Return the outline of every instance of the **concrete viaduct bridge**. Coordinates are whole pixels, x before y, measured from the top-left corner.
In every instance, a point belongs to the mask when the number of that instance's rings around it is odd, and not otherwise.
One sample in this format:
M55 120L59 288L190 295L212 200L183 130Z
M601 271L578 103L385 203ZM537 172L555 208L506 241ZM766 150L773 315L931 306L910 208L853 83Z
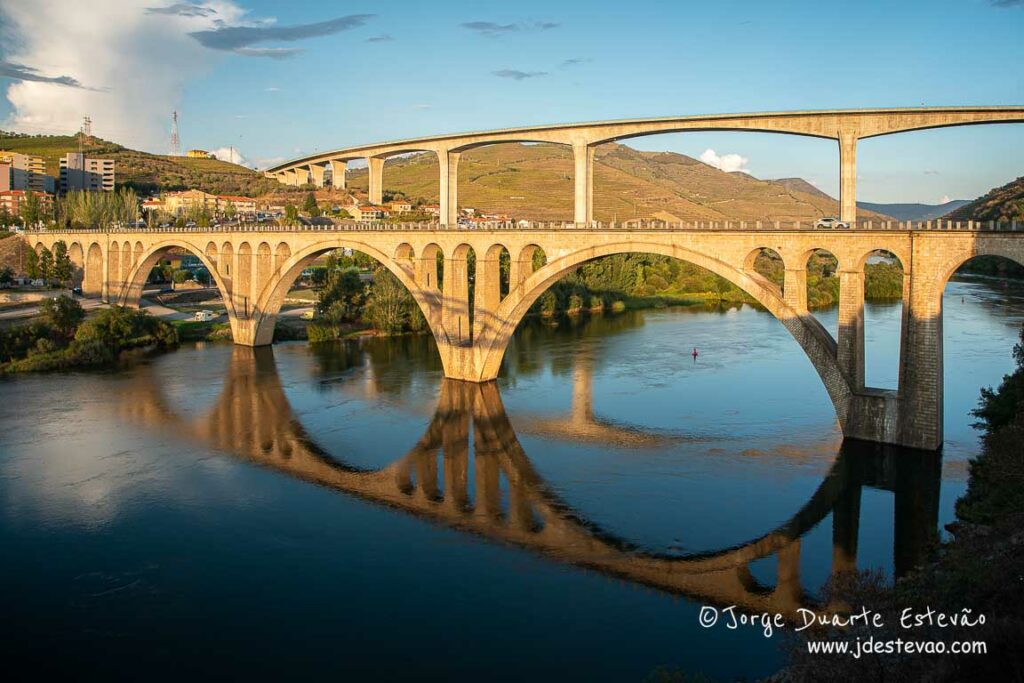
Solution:
M182 418L160 393L160 383L145 366L115 405L125 423L162 430L275 471L466 532L530 550L550 558L672 593L757 612L770 611L795 616L798 607L815 607L800 580L801 536L833 513L832 575L856 568L861 491L865 486L894 492L894 552L897 575L911 569L936 535L941 462L938 455L923 452L895 457L880 450L846 447L816 492L790 520L765 535L738 546L687 558L654 552L636 546L582 517L550 490L527 457L506 414L496 385L443 380L434 414L422 437L405 455L377 471L356 468L318 446L295 417L280 382L271 349L234 348L220 396L205 414ZM774 555L777 561L775 586L760 585L749 568L752 562Z
M359 156L370 158L374 191L379 193L384 159L389 155L425 150L439 153L443 197L447 197L446 224L339 224L324 228L212 228L34 232L24 236L36 250L64 240L72 259L83 270L85 292L113 303L136 307L151 269L170 248L182 248L201 258L223 295L235 343L250 346L270 345L276 319L288 290L315 258L335 249L353 249L373 257L398 278L418 303L436 340L446 377L482 383L497 378L510 337L532 304L554 283L589 260L619 253L653 253L692 262L736 284L782 322L805 351L828 392L845 437L932 450L940 448L943 440L942 295L947 279L964 263L977 255L996 255L1024 263L1024 226L1013 223L858 223L848 230L817 230L807 224L730 221L672 224L650 223L636 229L590 222L592 148L601 142L654 133L688 130L736 130L771 131L838 139L841 148L844 219L854 213L856 139L904 131L947 126L1024 121L1024 107L804 112L667 119L559 126L438 137L344 150L294 161L272 170L279 178L305 181L299 169L321 178L328 164ZM453 222L457 192L454 169L460 153L471 147L512 141L536 141L572 144L576 154L576 223L464 229ZM864 275L867 258L881 250L898 258L904 269L903 309L898 390L884 391L864 386ZM838 336L833 338L807 310L807 259L820 249L837 257L840 291ZM774 251L785 265L785 280L781 287L764 278L753 266L764 249ZM506 280L500 270L503 252L512 264Z

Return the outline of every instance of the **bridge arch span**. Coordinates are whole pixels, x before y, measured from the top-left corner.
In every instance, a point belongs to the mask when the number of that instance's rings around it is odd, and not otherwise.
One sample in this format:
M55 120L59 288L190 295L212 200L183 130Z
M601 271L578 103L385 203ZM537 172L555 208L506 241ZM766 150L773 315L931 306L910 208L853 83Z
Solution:
M493 313L495 324L484 329L480 344L482 356L479 367L483 377L496 377L507 346L516 328L536 300L560 279L588 261L605 256L634 253L648 253L671 257L694 264L724 278L750 295L786 327L803 349L820 377L834 406L841 426L845 424L852 391L837 362L835 341L821 325L794 310L783 298L779 289L755 273L747 272L706 254L669 244L628 242L607 244L579 250L551 261L527 277L516 291L510 292Z
M317 242L291 253L288 259L271 275L254 301L253 320L250 336L239 343L254 346L271 344L277 317L287 293L306 267L319 256L336 249L349 249L361 252L373 258L395 276L413 297L428 321L430 329L439 343L448 344L447 335L441 320L441 303L436 291L417 286L414 276L386 253L362 241L332 239L328 241Z
M157 243L136 254L135 260L130 269L126 269L127 274L124 283L119 292L110 291L110 298L120 305L137 308L140 303L142 291L151 271L165 254L172 248L180 248L197 257L208 271L222 298L232 325L232 332L235 333L235 322L237 318L229 290L223 281L221 272L217 266L216 258L211 259L210 254L199 245L190 243L186 240L166 240Z

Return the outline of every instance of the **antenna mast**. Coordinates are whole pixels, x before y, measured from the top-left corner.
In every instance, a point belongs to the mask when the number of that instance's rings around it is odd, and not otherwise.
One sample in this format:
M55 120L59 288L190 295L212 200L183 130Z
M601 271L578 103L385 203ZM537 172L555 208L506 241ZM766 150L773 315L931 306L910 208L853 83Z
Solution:
M180 156L180 141L178 127L178 116L175 110L172 115L172 126L170 144L172 156Z

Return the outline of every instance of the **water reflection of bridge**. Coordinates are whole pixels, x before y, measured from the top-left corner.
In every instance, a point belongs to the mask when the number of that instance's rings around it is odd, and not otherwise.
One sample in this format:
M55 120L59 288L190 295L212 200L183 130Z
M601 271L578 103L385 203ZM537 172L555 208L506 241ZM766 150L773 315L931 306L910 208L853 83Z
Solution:
M178 416L158 393L159 384L143 369L118 404L127 420L162 430L301 479L388 506L470 533L533 550L560 561L587 567L675 594L681 594L720 604L734 604L751 611L776 611L789 614L812 603L800 582L801 537L832 512L833 534L832 575L856 566L861 490L865 485L895 492L895 567L898 574L909 568L936 535L940 462L936 454L902 452L896 457L874 446L865 451L847 444L817 491L787 523L759 538L736 547L697 556L682 557L645 550L615 536L577 514L548 488L523 450L508 420L496 385L443 380L436 411L426 431L408 453L383 469L367 471L345 464L316 445L293 414L278 377L271 348L234 347L221 395L206 415L193 419ZM754 561L774 555L778 563L775 586L760 585L749 568Z

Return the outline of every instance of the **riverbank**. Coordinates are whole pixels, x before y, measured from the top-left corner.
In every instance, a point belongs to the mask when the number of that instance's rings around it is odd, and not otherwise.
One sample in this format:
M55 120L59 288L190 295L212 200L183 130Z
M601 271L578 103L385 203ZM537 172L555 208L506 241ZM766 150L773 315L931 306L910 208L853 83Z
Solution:
M884 616L884 627L857 626L846 629L819 629L794 639L791 653L792 665L784 672L794 680L859 680L909 681L1024 680L1024 655L1019 646L1024 640L1024 484L1024 342L1024 328L1014 352L1017 370L1006 376L997 389L982 389L979 406L973 413L983 434L981 454L971 460L967 491L956 503L956 520L945 526L954 538L936 548L931 560L889 588L874 571L843 576L829 588L829 596L851 606L863 606ZM808 640L842 640L851 642L859 640L932 642L937 643L983 643L984 653L944 657L882 654L855 659L847 655L808 654ZM968 616L968 621L941 626L930 622L909 631L901 625L901 616L908 607L920 614L932 609L937 614Z
M160 351L177 347L179 340L176 329L167 322L154 318L144 311L115 307L103 309L87 320L83 307L71 297L62 296L44 301L41 307L39 319L31 323L0 330L0 375L33 372L45 372L104 367L116 364L126 352L141 350Z

